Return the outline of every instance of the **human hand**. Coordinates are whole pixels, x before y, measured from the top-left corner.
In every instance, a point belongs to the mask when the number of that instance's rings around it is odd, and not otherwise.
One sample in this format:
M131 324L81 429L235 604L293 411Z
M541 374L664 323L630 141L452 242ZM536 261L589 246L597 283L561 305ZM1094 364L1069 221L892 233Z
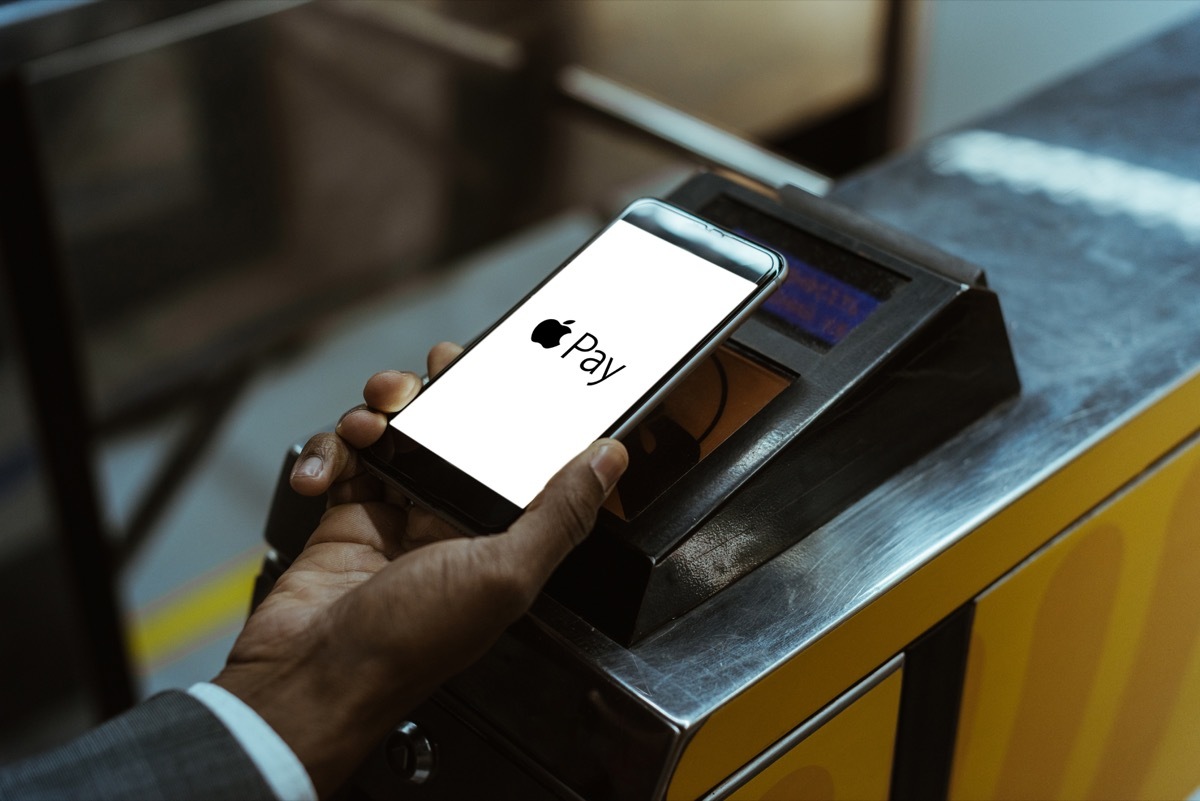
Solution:
M329 490L330 506L302 553L247 622L216 682L255 709L296 752L322 797L336 789L387 732L438 685L479 658L511 623L526 611L559 562L589 533L600 505L627 465L627 453L615 440L599 440L565 466L506 533L466 538L436 517L393 496L359 465L354 449L374 442L387 426L383 412L397 411L416 396L421 384L415 374L390 372L373 375L363 392L367 405L348 412L337 425L340 436L318 435L304 448L291 483L307 495ZM456 346L441 345L430 352L429 371L434 375L460 352Z

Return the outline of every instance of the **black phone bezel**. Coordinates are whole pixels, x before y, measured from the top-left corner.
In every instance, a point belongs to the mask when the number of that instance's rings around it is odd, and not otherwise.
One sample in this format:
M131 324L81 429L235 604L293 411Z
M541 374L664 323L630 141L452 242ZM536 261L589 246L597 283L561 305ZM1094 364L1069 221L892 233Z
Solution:
M360 452L369 470L397 487L415 503L442 517L467 533L493 533L505 530L524 510L469 474L389 425L378 442ZM388 454L401 449L409 454L402 466Z

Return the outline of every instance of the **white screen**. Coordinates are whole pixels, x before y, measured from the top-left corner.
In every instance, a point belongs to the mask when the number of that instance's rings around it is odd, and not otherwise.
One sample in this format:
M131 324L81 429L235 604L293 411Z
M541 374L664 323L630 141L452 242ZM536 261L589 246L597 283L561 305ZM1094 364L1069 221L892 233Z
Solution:
M606 430L755 289L755 284L627 222L618 220L391 421L393 426L521 508L529 504L555 472ZM531 339L536 327L550 319L568 326L558 346L544 347Z

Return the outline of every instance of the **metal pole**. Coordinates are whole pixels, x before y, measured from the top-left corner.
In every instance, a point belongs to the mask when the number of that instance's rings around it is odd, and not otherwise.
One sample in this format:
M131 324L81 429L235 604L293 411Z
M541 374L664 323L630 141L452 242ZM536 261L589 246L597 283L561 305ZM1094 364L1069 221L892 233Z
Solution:
M731 170L771 188L792 185L815 195L825 195L831 185L830 179L738 136L578 65L563 68L558 77L558 87L564 97L581 106L673 146L704 162Z
M74 592L91 692L99 712L107 718L133 705L134 696L124 635L114 585L113 554L105 536L92 465L93 451L91 423L76 323L62 263L56 246L50 206L39 168L39 156L23 73L15 69L0 77L0 260L7 285L18 348L23 357L37 431L68 578Z

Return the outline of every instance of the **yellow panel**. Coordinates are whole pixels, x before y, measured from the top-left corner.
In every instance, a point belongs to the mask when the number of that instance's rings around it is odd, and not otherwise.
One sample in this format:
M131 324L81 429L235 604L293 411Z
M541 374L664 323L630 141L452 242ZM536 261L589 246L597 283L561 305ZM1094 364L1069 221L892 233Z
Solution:
M775 761L731 796L738 801L863 801L867 799L882 799L888 796L900 698L902 670L897 670Z
M669 798L697 798L844 691L859 677L883 662L960 605L970 600L1026 557L1195 432L1200 419L1200 373L1194 373L1158 398L1149 402L1103 438L878 599L713 713L686 747L670 784Z
M1077 528L1059 538L981 598L977 604L951 790L953 798L1057 798L1184 798L1200 784L1200 559L1200 443L1194 443Z

